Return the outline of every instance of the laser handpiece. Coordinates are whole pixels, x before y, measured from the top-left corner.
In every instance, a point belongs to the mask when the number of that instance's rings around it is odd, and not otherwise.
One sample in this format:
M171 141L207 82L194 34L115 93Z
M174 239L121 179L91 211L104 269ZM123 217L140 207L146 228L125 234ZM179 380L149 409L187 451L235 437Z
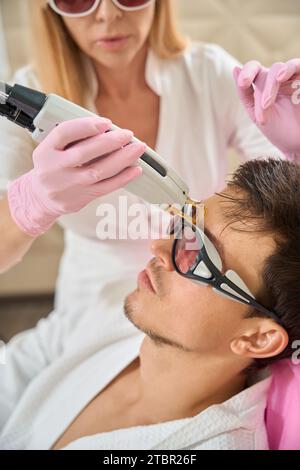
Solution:
M55 94L47 94L16 84L12 86L0 81L0 115L6 118L29 131L36 142L41 142L55 126L64 121L84 117L92 117L97 115ZM188 187L171 167L151 148L147 147L144 153L133 166L141 166L143 170L142 176L128 184L125 189L152 204L163 205L165 210L167 206L184 206L184 204L193 202L188 197L189 191ZM118 129L114 124L111 130ZM132 141L139 141L134 136Z

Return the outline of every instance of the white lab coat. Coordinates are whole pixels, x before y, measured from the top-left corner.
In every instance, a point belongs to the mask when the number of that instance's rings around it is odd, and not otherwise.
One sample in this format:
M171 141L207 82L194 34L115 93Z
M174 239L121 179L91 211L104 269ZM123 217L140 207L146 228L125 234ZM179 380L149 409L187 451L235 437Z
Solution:
M217 45L193 43L180 58L172 60L161 60L150 50L147 58L146 69L146 82L161 98L159 129L156 147L157 152L175 169L190 188L190 195L199 201L223 187L228 170L227 147L232 145L239 151L243 160L259 156L281 154L265 138L247 116L238 98L231 72L238 62ZM65 229L65 250L61 261L56 290L55 310L80 316L88 306L105 298L113 305L122 302L124 291L122 284L124 279L131 279L134 288L137 272L143 269L151 256L148 240L100 240L95 233L99 219L95 212L100 203L111 203L118 208L119 195L127 195L129 204L141 201L123 189L96 200L77 213L61 217L60 222ZM2 118L0 122L0 195L4 193L8 182L32 168L32 152L35 145L25 131ZM97 93L97 82L94 70L89 60L85 58L84 67L87 77L87 86L90 90L86 107L95 111L94 99ZM24 85L39 88L38 83L30 66L17 71L14 81ZM116 229L123 228L124 222L117 220ZM113 292L109 300L107 292Z
M49 449L85 406L130 363L138 356L144 335L131 324L125 316L121 306L106 311L104 302L99 311L98 306L91 307L75 323L72 315L61 316L59 312L54 312L46 319L42 319L36 328L20 334L8 345L6 365L0 366L0 449ZM268 448L264 422L264 412L266 401L266 393L270 384L270 376L252 385L222 404L213 405L194 417L170 421L151 425L129 427L84 437L70 443L65 449L122 450L129 449L173 449L241 449L256 450Z

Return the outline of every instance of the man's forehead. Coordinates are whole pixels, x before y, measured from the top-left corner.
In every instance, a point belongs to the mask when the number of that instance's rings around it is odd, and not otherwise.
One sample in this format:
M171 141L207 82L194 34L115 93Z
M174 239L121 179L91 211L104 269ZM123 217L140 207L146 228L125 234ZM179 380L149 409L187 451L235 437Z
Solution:
M243 197L242 192L233 191L227 187L220 193L215 194L202 202L206 209L204 223L205 231L212 234L215 239L222 245L224 255L227 260L231 260L238 259L241 265L247 264L252 271L257 271L266 258L272 254L276 247L273 234L260 230L256 222L252 219L247 220L247 217L243 218L241 213L239 220L228 214L235 214L230 210L236 205L234 201L236 197Z
M247 230L250 232L257 228L258 219L254 217L249 218L248 213L241 211L241 207L238 202L246 199L246 196L242 190L237 190L233 188L226 186L223 190L202 201L205 208L205 217L209 223L217 224L225 230Z
M224 191L221 193L214 194L208 198L202 201L204 209L203 214L206 219L221 223L226 221L226 214L229 208L234 206L234 202L228 198L232 196L229 191Z

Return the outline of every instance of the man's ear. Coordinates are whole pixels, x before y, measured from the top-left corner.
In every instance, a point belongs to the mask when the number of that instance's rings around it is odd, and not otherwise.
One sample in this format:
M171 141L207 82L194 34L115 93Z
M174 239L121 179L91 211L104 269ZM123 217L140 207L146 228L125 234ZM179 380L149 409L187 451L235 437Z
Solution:
M255 358L259 359L278 356L285 348L288 344L289 339L288 334L284 328L271 319L259 318L250 320L256 320L254 324L251 321L251 326L244 328L240 336L235 337L230 344L231 349L234 354L241 356L255 359Z

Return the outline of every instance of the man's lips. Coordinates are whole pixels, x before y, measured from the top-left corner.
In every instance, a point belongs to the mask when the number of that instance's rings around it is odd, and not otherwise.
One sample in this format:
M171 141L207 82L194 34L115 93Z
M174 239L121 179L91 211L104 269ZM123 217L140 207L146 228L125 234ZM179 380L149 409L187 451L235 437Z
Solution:
M146 268L146 272L151 284L152 288L154 292L157 292L157 289L154 281L153 280L153 276L151 270L148 268Z
M156 293L156 290L151 277L148 269L144 269L146 270L141 271L138 276L138 284L140 284L147 289L153 292L154 293Z

